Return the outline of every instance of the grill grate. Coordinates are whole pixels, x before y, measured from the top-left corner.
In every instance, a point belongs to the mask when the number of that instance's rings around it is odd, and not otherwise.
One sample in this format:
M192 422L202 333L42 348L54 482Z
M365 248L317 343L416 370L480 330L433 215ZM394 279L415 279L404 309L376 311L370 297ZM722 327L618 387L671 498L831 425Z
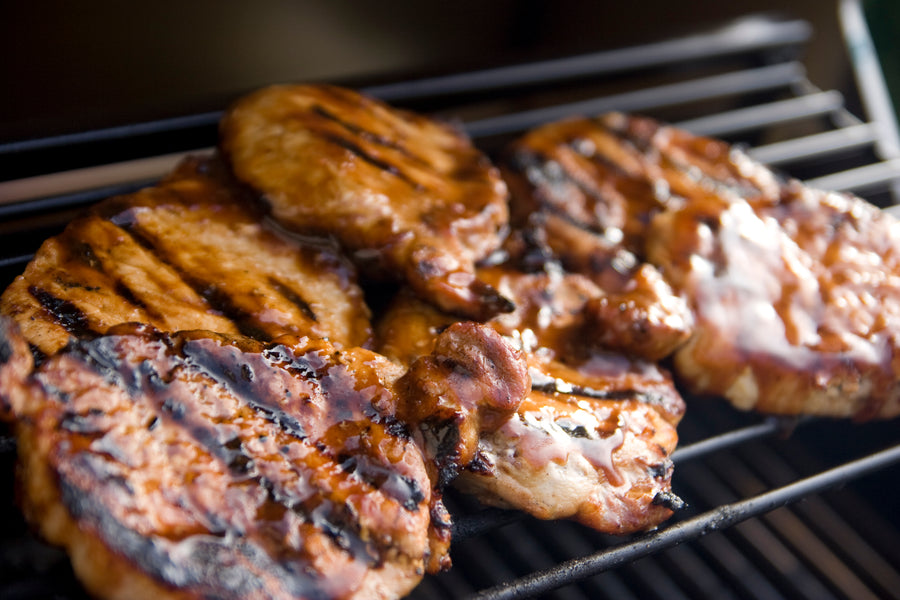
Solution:
M655 533L623 539L604 536L569 522L539 522L517 513L476 506L471 499L451 494L447 502L456 518L452 571L425 579L412 598L721 598L886 598L900 595L900 552L897 548L900 489L885 482L896 478L900 454L895 423L856 424L812 419L764 419L717 404L692 401L679 429L682 445L675 455L674 489L690 506ZM812 31L805 22L752 17L705 34L616 51L444 77L373 86L363 90L388 101L456 119L489 153L529 126L570 115L614 110L641 112L701 134L716 136L746 146L750 154L816 186L859 192L883 208L899 203L900 161L893 124L853 116L839 92L818 90L806 77L800 58ZM109 195L131 191L164 174L187 150L212 146L219 113L204 114L57 137L0 144L0 158L8 168L0 183L0 235L8 242L0 252L0 280L4 285L23 268L42 239L60 230L77 210ZM31 538L17 517L0 528L0 596L7 598L83 598L62 555ZM0 445L4 483L12 480L14 446L8 438ZM15 515L11 490L3 496L4 509Z

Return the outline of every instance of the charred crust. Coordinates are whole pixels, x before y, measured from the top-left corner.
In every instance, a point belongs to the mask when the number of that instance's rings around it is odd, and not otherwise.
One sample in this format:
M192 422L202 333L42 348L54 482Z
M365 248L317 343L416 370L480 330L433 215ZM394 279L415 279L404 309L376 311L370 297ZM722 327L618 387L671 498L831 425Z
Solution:
M460 438L457 424L453 420L434 425L434 432L441 437L437 441L434 462L437 472L437 488L442 489L448 486L457 476L460 470L459 449Z
M648 465L647 468L648 473L655 479L665 478L669 473L672 467L671 461L668 461L656 464ZM664 453L665 453L664 449L658 445L659 450Z
M661 506L673 511L680 511L687 507L687 503L677 495L670 491L660 491L653 497L652 504L655 506Z
M283 283L271 277L268 282L287 300L292 304L296 306L305 317L313 322L318 322L318 316L307 301L298 293Z
M490 460L480 451L476 451L474 457L470 463L466 466L466 470L476 474L489 475L493 473L493 466Z
M384 172L391 174L406 183L416 191L424 191L424 186L410 178L407 174L397 167L370 154L359 145L346 138L336 135L323 134L322 139L345 149L358 158Z
M375 133L357 125L349 122L339 117L319 104L316 104L311 107L311 112L327 120L337 124L349 132L368 142L372 143L398 151L408 158L416 159L405 147L386 137Z
M574 425L574 426L561 423L559 425L564 432L571 437L576 438L591 438L590 433L587 428L583 425Z
M34 344L29 342L28 346L33 358L34 362L34 367L37 368L47 360L49 356Z
M82 311L72 302L55 296L49 292L37 286L30 286L27 291L56 322L69 332L78 335L91 333L88 319Z
M5 364L10 361L14 354L14 351L12 345L9 340L5 336L6 331L0 330L0 335L4 336L0 338L0 365Z
M394 416L380 416L376 418L378 423L382 425L390 436L406 441L411 440L411 435L408 424Z

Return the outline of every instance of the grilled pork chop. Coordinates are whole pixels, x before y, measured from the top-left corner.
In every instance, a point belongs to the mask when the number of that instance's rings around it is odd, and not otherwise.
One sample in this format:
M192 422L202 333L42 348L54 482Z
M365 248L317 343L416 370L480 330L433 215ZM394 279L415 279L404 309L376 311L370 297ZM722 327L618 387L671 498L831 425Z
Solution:
M67 548L75 571L92 593L104 598L309 598L395 598L414 588L425 571L448 566L449 520L429 472L434 470L397 412L410 402L400 397L410 387L433 406L426 377L408 373L387 359L362 348L339 349L326 341L286 336L269 343L200 331L163 334L144 325L124 324L95 339L74 341L30 373L31 353L11 321L0 319L0 403L15 420L25 515L49 541ZM497 343L498 334L469 325L462 327L484 364L466 363L455 344L438 340L439 353L420 359L457 364L455 381L438 382L468 409L460 417L444 404L441 438L462 439L454 429L473 419L485 433L497 428L497 415L512 414L528 387L515 350ZM501 373L520 377L504 389L516 393L497 404L479 394L496 380L480 366L506 364ZM435 456L448 466L442 447Z
M694 392L723 395L738 408L785 414L813 414L861 419L888 418L900 415L900 226L893 217L856 197L813 190L792 183L775 204L755 203L734 196L692 201L679 210L661 215L650 231L650 255L689 300L696 316L695 336L675 354L675 367Z
M30 344L48 356L63 347L72 336L87 336L105 332L111 326L126 322L142 322L167 331L202 329L229 334L243 333L265 341L286 333L326 338L345 346L366 346L371 334L369 311L351 265L333 248L290 239L264 223L230 182L215 161L193 159L185 162L163 182L130 195L107 200L94 207L89 215L72 222L62 234L46 241L26 269L0 297L0 312L17 320Z
M590 278L603 292L587 307L597 344L653 361L666 357L689 337L692 318L686 303L676 295L656 268L645 261L644 243L647 227L654 215L668 207L666 194L644 178L640 153L625 144L599 120L582 118L553 123L536 128L515 141L507 148L501 164L503 175L511 190L511 213L513 222L528 242L549 259L559 261L566 271Z
M480 436L474 461L460 473L454 484L489 504L517 508L543 519L571 518L603 532L621 534L653 528L670 516L680 501L671 492L672 464L668 457L677 445L676 426L684 411L684 404L669 375L654 364L604 351L578 340L592 337L584 329L585 292L593 291L590 282L573 274L556 280L545 273L532 274L516 273L493 267L494 275L480 274L516 303L515 312L493 318L486 324L518 342L525 352L533 387L512 418ZM457 319L420 301L410 293L400 293L376 327L380 352L405 365L432 351L437 335Z
M445 310L480 320L510 308L509 302L475 276L474 264L499 246L508 222L507 187L487 158L456 130L418 115L394 109L352 91L333 86L271 86L239 100L222 119L220 147L238 178L260 193L277 221L290 230L335 237L350 251L364 274L379 271L404 280L422 297Z
M862 419L900 415L900 282L900 226L895 219L857 197L809 189L796 181L781 182L771 171L724 142L698 136L648 119L615 114L600 118L603 125L639 156L645 183L669 192L666 210L656 213L645 235L646 256L688 301L696 319L694 336L675 353L675 368L692 392L725 396L738 408L785 414L811 414Z

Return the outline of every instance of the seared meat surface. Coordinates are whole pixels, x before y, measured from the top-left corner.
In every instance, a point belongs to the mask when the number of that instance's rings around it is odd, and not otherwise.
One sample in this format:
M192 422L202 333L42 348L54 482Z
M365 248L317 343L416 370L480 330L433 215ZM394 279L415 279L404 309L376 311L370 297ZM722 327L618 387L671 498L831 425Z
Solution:
M443 309L479 320L510 308L508 301L475 277L474 264L499 246L508 221L507 190L495 167L456 130L423 117L392 108L349 90L328 86L275 86L255 92L235 103L221 123L221 148L238 178L260 193L277 221L290 230L336 237L368 275L378 271L406 281L420 296Z
M689 300L697 317L694 337L674 355L676 368L693 392L722 395L739 408L786 414L812 414L863 419L900 416L900 286L900 227L895 219L856 197L811 190L794 183L783 190L783 196L771 204L730 197L690 202L681 209L661 216L651 230L651 256Z
M441 489L454 480L461 469L466 467L474 460L481 438L495 431L511 418L529 391L531 383L524 356L492 329L470 322L451 324L434 339L434 347L429 354L416 358L398 383L401 390L398 413L406 422L417 425L430 466L434 467L432 478Z
M558 261L566 271L583 275L595 283L602 292L592 299L588 311L597 344L654 361L668 356L690 336L692 318L686 303L673 292L665 279L654 266L644 261L646 230L654 215L666 209L668 197L665 191L643 176L646 170L641 154L629 144L625 144L603 119L580 118L544 125L524 135L509 146L501 164L512 193L511 210L513 221L530 244L547 258Z
M26 514L48 540L67 547L77 574L94 594L112 598L348 598L391 597L404 594L417 582L428 560L431 490L421 453L394 414L389 382L400 373L388 361L364 350L340 352L325 342L304 338L267 345L202 333L163 335L125 326L107 336L76 344L45 362L30 379L5 383L2 392L16 415Z
M395 598L409 592L425 572L448 566L449 519L428 472L435 472L397 411L410 403L399 396L412 386L431 405L426 381L415 374L403 376L403 368L366 349L340 349L323 340L286 336L269 343L200 331L164 334L143 325L120 325L99 338L75 341L29 374L28 346L9 321L1 321L0 397L5 414L15 416L25 514L47 540L66 547L76 572L91 592L102 598ZM479 424L515 410L528 388L524 365L491 331L473 344L474 351L492 365L507 360L508 372L519 373L516 391L498 403L471 395L473 406L459 419L450 415L446 436L472 418ZM477 369L458 369L458 397L489 387L496 379ZM436 357L440 361L455 353L442 350ZM446 392L454 383L438 382Z
M647 118L614 113L591 119L578 119L541 126L512 145L504 163L504 173L513 192L512 218L568 270L588 276L608 294L592 301L587 311L596 329L606 331L597 342L653 361L673 353L676 372L692 393L723 396L740 408L780 414L813 414L864 419L900 415L900 365L898 357L898 229L895 219L858 198L807 189L797 181L786 182L727 143L689 133Z
M545 273L527 274L492 266L480 274L516 303L516 311L490 320L487 324L517 342L524 350L533 387L512 417L479 437L474 460L456 479L455 485L491 505L516 508L543 519L571 518L605 533L621 534L653 528L671 515L679 500L671 493L672 464L668 457L677 445L676 426L684 411L684 404L669 375L654 364L599 349L582 341L592 333L584 330L586 297L597 290L589 281L577 275L555 278ZM457 318L417 300L410 292L399 295L376 326L380 352L405 364L433 351L438 334Z
M771 171L724 142L699 136L643 118L612 114L600 120L641 157L643 179L654 188L668 190L667 208L655 214L645 235L645 256L689 303L696 321L693 337L675 353L675 369L692 392L724 396L739 408L782 414L811 414L862 419L895 417L900 413L900 366L898 362L900 235L896 219L859 198L809 189L796 181L781 182Z
M371 332L368 307L356 282L354 269L334 248L291 240L265 224L229 182L214 161L189 160L159 185L100 203L88 215L72 222L62 234L46 241L23 273L0 297L0 313L14 317L33 346L48 356L63 347L71 336L91 336L123 322L142 322L167 331L200 328L227 334L241 333L265 340L284 334L320 336L346 346L367 345Z

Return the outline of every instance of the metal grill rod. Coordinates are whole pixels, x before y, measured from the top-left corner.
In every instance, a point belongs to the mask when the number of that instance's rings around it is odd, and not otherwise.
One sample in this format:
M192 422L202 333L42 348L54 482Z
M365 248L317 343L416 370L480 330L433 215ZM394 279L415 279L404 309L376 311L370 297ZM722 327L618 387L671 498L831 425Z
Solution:
M752 148L747 151L752 158L767 165L778 165L789 162L820 158L839 152L872 145L878 137L875 125L870 123L865 123L857 125L777 142Z
M478 592L471 600L509 600L533 596L622 565L681 543L733 525L796 501L809 495L821 493L850 481L900 462L900 445L892 447L745 500L728 504L611 550L568 561L546 570Z
M720 112L715 114L677 122L675 125L699 135L722 136L784 123L806 118L829 114L843 108L844 104L843 96L837 91L827 91L797 97L785 100L729 111Z
M897 180L900 176L900 158L864 166L808 180L806 184L820 189L846 191L853 190L861 190L882 185Z
M544 84L578 77L606 75L707 59L711 56L719 57L805 43L811 37L811 26L803 21L778 22L757 18L746 18L714 32L654 43L584 55L508 67L504 67L366 88L367 92L385 100L393 101L500 89L537 83Z
M482 92L532 84L544 84L578 77L607 75L706 59L712 56L720 57L790 46L800 46L810 39L812 32L811 26L803 20L779 21L750 16L715 31L655 43L576 56L388 84L363 87L362 92L392 102L398 102L464 93ZM224 111L210 111L203 113L34 139L0 143L0 156L43 150L74 145L132 139L139 136L181 131L187 129L214 126L220 119Z
M584 101L562 104L468 122L463 128L473 137L486 137L526 130L541 124L580 114L596 114L614 110L623 111L638 111L724 97L737 96L789 86L805 79L805 69L798 61L780 64L641 89Z

